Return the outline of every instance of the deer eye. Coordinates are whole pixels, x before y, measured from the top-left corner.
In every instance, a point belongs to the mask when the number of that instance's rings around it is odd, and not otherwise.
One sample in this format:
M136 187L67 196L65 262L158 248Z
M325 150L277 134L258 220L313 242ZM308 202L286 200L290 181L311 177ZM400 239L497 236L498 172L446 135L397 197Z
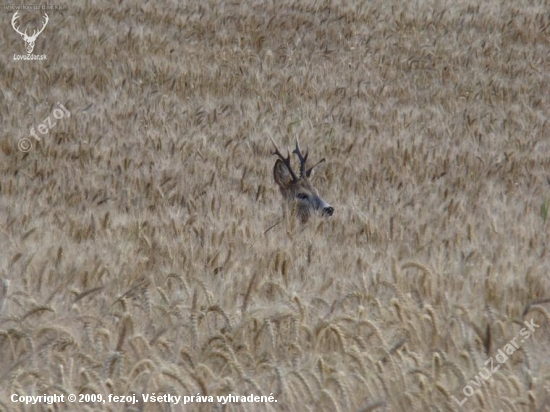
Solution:
M300 199L306 200L308 199L308 195L304 193L299 193L295 196Z

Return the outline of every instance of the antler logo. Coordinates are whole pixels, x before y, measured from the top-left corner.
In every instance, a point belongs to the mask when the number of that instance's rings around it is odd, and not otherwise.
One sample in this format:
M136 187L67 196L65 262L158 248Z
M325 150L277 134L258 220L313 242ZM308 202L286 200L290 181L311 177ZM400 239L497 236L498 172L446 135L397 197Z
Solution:
M47 24L49 20L48 14L44 13L44 22L42 28L39 30L34 30L33 34L30 36L27 35L27 30L23 33L20 31L18 26L16 26L16 21L18 18L18 11L16 11L11 21L13 29L19 34L21 35L26 44L26 50L28 54L32 54L35 44L35 42L39 34L43 31Z

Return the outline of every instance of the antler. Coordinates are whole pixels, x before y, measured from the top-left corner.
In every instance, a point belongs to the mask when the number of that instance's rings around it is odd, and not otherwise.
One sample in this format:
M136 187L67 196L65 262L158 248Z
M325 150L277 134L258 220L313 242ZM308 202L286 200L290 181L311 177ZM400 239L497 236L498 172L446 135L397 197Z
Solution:
M306 151L305 155L302 155L299 146L298 138L296 138L296 149L292 152L297 155L300 161L300 171L301 177L305 177L309 178L314 168L325 161L325 158L323 158L318 162L310 168L306 169L306 163L308 156L309 152L307 148L306 147Z
M288 149L288 156L284 157L277 147L276 143L275 142L271 136L270 137L270 138L275 148L275 152L273 154L278 156L281 160L286 166L290 173L294 181L297 181L298 179L296 175L291 166L290 159L290 152Z
M307 148L306 151L305 155L302 154L300 150L299 145L298 138L296 138L296 147L294 151L292 152L294 153L298 156L300 163L300 175L303 179L303 177L307 177L306 164L307 159L309 152Z
M19 31L19 26L15 27L16 20L18 19L19 15L18 16L19 10L18 12L17 10L12 19L12 26L17 33L27 40L31 41L36 39L40 33L44 30L49 20L47 13L44 13L44 18L45 20L43 26L40 30L34 30L32 36L28 36L27 34L27 30L23 33Z
M16 20L17 20L19 16L18 15L19 11L15 11L17 12L13 15L11 23L12 23L12 26L15 31L22 36L27 37L26 31L23 33L19 31L19 26L16 27Z
M47 14L45 12L44 20L45 18L45 21L42 28L38 31L35 30L32 35L31 38L36 39L36 38L45 28L49 20L49 18Z

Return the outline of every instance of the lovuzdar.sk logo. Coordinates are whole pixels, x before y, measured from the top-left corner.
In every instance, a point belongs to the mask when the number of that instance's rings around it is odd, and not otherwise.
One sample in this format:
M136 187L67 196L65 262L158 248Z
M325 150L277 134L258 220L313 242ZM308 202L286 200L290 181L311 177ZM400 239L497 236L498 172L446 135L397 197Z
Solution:
M44 21L42 27L38 30L34 30L32 35L27 35L27 29L23 32L19 31L19 26L16 25L19 17L19 13L17 10L13 15L11 23L14 30L22 37L25 42L25 47L28 55L20 55L14 54L14 60L46 60L47 58L46 54L38 55L33 54L34 49L36 40L38 36L42 33L46 26L49 20L48 16L45 12L43 17Z

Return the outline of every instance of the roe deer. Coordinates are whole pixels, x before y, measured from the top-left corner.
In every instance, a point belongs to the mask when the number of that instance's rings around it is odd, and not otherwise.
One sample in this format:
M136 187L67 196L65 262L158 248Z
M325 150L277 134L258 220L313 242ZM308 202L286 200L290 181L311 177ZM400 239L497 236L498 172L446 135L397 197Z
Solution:
M306 163L308 156L308 149L304 156L299 147L298 139L296 139L296 147L293 153L296 154L300 162L300 176L298 177L292 169L290 159L290 150L288 150L288 156L284 157L277 147L274 140L270 137L276 150L273 154L279 157L274 166L273 172L275 181L278 185L283 198L287 202L293 202L296 208L296 213L304 224L314 213L318 211L324 216L333 216L334 208L323 200L310 182L309 179L314 168L326 160L324 158L313 166L307 169Z

